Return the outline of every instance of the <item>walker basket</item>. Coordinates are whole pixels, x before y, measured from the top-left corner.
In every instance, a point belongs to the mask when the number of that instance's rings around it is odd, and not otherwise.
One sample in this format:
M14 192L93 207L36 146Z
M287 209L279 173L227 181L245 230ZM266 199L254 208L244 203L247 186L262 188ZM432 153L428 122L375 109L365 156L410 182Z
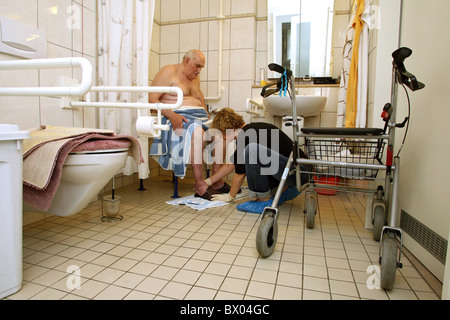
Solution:
M365 165L376 164L382 164L381 158L384 150L385 142L379 139L341 138L331 138L309 137L305 139L304 151L306 151L308 158L320 161L313 166L315 175L319 176L323 175L330 176L335 176L352 179L371 180L376 178L378 170L374 169L352 167L352 164L361 164Z

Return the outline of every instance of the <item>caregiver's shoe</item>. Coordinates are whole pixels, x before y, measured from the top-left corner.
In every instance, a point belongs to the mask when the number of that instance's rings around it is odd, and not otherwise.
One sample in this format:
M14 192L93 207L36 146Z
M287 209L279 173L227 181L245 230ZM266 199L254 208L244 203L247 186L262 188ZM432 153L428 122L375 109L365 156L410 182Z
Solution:
M261 214L264 210L264 208L271 206L273 200L272 198L266 201L250 201L240 204L236 206L237 210L245 212L256 213Z

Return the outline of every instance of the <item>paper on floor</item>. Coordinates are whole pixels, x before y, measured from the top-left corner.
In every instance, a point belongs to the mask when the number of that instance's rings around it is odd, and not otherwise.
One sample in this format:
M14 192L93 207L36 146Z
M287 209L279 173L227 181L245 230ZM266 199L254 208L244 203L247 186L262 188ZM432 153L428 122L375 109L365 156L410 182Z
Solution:
M195 195L191 195L189 196L180 198L165 202L168 204L175 205L186 205L193 209L198 210L204 210L209 208L218 207L229 204L229 203L224 202L220 201L211 201L198 197L193 196Z
M204 210L210 208L218 207L230 204L230 203L219 201L210 201L199 197L195 197L194 195L184 197L165 202L168 204L173 205L186 205L191 208L197 210ZM246 197L248 193L248 189L244 186L241 193L236 196L236 199L240 199Z

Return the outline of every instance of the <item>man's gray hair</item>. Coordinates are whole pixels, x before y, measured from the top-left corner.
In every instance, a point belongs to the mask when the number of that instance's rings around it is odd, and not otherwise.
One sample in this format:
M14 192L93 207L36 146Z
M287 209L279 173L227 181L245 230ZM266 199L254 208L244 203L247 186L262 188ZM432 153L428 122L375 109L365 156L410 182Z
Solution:
M185 53L185 55L183 57L183 62L186 58L193 59L198 54L199 50L195 49L192 49Z

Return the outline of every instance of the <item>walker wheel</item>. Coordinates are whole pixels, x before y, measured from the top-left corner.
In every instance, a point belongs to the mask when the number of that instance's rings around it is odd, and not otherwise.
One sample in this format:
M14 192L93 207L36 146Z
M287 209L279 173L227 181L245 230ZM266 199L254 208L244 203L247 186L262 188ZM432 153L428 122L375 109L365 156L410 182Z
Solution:
M312 229L314 228L316 211L316 201L315 197L312 196L307 198L306 215L306 224L307 228Z
M274 217L268 214L264 216L259 226L257 231L256 242L256 247L259 254L263 257L269 257L273 253L277 239L278 231L278 226L276 221Z
M398 248L396 240L393 234L388 233L383 236L383 240L382 244L383 248L381 260L381 268L380 273L381 287L387 290L392 289L394 285L397 267L398 265L397 261L398 253Z
M385 214L385 210L383 206L376 206L374 210L373 217L374 217L373 226L373 240L377 241L381 241L380 240L382 230L385 225L386 218Z

